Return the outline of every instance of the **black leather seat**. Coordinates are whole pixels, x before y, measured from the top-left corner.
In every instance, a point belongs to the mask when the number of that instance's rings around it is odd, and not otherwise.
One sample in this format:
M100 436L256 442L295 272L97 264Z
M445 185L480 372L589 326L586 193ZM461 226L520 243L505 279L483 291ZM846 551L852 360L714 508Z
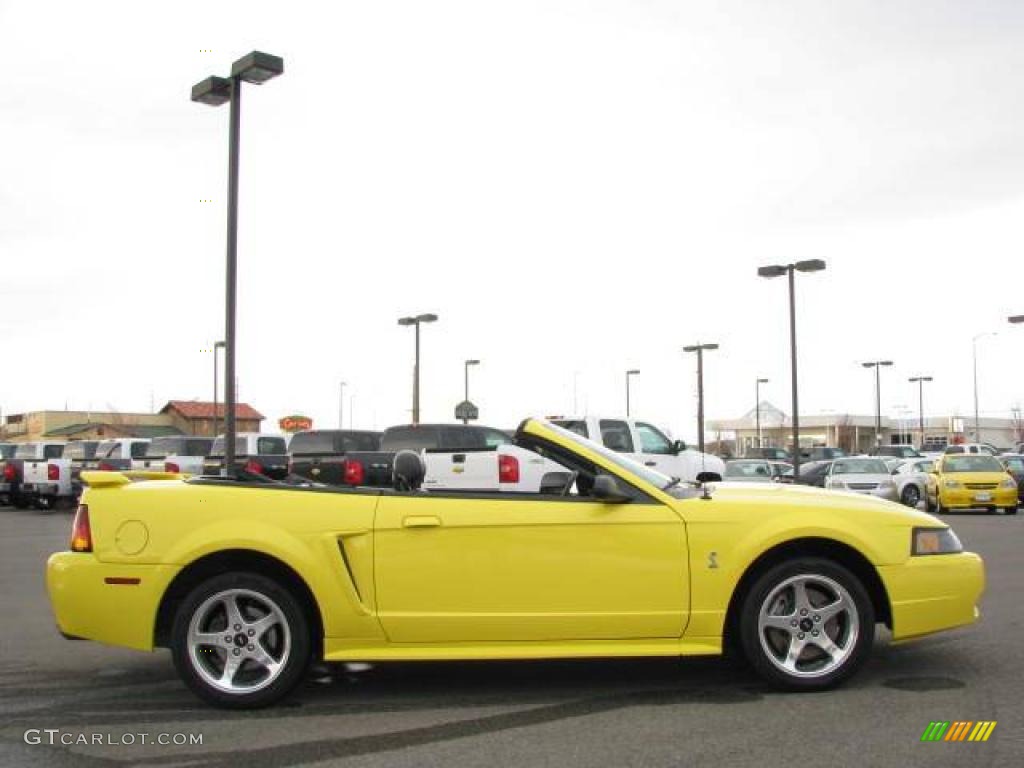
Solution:
M426 473L426 465L421 455L417 452L410 450L400 450L395 454L393 466L393 485L396 491L416 491L420 489Z

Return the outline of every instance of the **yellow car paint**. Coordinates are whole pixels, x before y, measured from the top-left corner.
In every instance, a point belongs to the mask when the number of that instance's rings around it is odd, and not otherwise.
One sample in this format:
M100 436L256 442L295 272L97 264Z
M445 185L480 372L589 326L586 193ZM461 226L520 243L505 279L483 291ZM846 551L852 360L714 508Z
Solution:
M929 485L929 491L933 496L932 501L943 509L965 509L1016 508L1018 501L1018 492L1016 484L1009 472L1004 469L996 471L950 471L949 463L961 460L969 460L977 457L961 454L954 454L944 457L936 462L933 476L935 480L934 486Z

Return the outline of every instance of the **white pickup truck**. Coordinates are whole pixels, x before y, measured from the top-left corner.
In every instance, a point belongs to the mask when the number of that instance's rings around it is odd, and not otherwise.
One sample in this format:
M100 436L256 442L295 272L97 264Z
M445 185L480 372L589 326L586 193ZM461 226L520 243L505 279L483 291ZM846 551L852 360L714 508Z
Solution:
M581 436L602 444L606 447L669 476L692 482L721 481L725 473L725 465L723 459L694 450L681 441L672 441L660 430L650 423L632 419L612 418L597 416L583 416L578 418L552 417L550 421Z
M62 458L65 444L61 442L38 442L18 445L14 457L23 460L20 493L23 500L38 509L52 509L62 502L71 502L74 497L72 483L71 458Z
M572 479L572 473L561 465L524 448L514 445L510 435L500 430L484 426L455 424L420 424L391 427L381 435L381 452L412 450L419 451L425 460L426 472L422 486L426 490L491 491L530 493L560 493Z
M135 469L165 472L171 472L190 475L199 475L203 473L205 459L211 452L213 439L208 437L183 436L165 436L153 438L147 446L143 457L132 462Z

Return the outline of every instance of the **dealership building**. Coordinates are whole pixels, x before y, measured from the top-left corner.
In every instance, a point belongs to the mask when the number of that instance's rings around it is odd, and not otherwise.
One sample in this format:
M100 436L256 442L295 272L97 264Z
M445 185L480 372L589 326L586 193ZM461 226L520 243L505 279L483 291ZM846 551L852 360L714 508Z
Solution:
M762 401L759 407L736 419L708 420L707 437L722 443L733 442L735 455L745 455L759 444L758 427L760 422L760 444L765 447L788 448L792 442L792 421L787 414L767 401ZM968 442L986 442L998 447L1011 447L1024 439L1021 419L980 417L976 431L973 417L951 416L925 416L923 448L927 450L941 450L948 444ZM875 416L847 413L800 414L799 435L801 447L832 446L853 453L869 452L875 446ZM880 443L922 445L918 416L907 413L904 418L895 419L885 416L881 418Z
M213 402L171 400L156 413L100 412L94 411L38 411L7 415L0 426L0 442L24 442L42 440L70 441L75 440L98 440L121 437L141 437L148 438L171 435L188 435L211 436L215 434L215 412L217 431L222 433L226 411L224 404L218 404L215 411ZM248 404L240 403L235 406L237 432L258 432L265 417Z

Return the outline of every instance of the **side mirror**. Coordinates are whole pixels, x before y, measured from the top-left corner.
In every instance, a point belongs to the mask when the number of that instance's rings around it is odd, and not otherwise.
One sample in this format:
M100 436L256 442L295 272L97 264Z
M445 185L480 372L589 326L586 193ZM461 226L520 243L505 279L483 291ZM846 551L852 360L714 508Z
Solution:
M594 480L590 495L595 499L608 503L625 503L631 501L630 497L623 493L614 477L607 475L598 475Z
M677 455L687 450L687 444L682 440L676 440L672 445L672 449L676 455Z

